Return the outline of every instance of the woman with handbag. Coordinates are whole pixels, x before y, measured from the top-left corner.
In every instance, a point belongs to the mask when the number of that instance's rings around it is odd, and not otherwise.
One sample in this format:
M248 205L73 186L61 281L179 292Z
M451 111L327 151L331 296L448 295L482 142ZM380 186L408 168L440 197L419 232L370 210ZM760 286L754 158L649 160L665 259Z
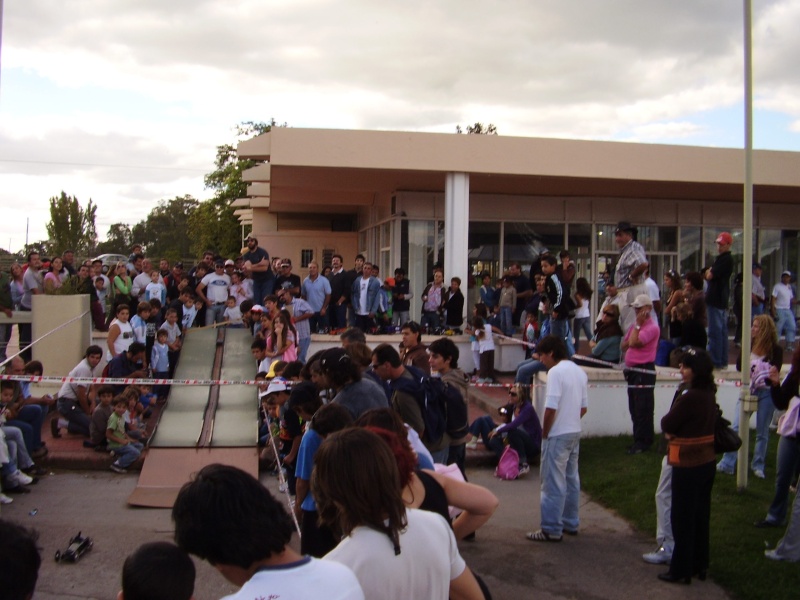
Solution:
M778 429L781 436L778 444L775 492L773 499L765 519L758 521L753 525L762 528L783 526L788 511L789 499L789 490L796 466L800 460L800 434L795 423L794 432L787 425L787 419L793 421L792 414L797 415L796 411L800 411L800 399L798 395L800 391L800 346L793 352L790 372L781 384L779 370L775 368L770 369L769 380L771 387L772 402L777 410L787 410L780 423Z
M769 426L772 420L774 409L771 392L771 387L768 377L772 367L779 373L783 362L783 348L780 346L774 321L767 315L759 315L754 318L751 328L752 348L750 359L750 371L751 375L750 392L758 397L756 428L756 442L751 463L751 468L755 476L761 479L765 478L765 461L769 439ZM717 465L717 471L730 475L734 473L738 452L727 452ZM732 428L742 435L749 430L749 426L742 432L739 428L739 404L738 401ZM737 360L737 370L741 371L741 356Z
M661 427L668 441L668 461L672 468L672 499L671 520L675 544L669 571L658 575L663 582L690 584L693 576L705 579L709 562L709 535L711 495L715 474L714 431L717 414L716 391L713 376L713 363L707 351L690 349L684 355L680 367L683 382L689 386L688 391L677 398L668 413L662 418Z

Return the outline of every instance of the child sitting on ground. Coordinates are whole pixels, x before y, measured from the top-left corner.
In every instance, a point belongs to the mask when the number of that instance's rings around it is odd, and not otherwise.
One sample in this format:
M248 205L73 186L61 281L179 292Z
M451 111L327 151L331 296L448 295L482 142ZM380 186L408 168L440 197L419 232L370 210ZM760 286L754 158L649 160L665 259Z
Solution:
M89 443L97 450L105 450L107 446L106 431L109 418L113 412L112 401L114 397L114 388L108 385L101 385L97 391L98 403L92 413L90 424L90 438Z
M106 426L106 437L109 449L113 451L116 459L110 466L111 470L120 474L127 473L126 469L138 459L144 446L126 433L124 415L128 406L128 400L121 394L114 400L113 411Z
M118 593L117 600L136 600L168 598L172 600L191 600L193 595L196 571L192 560L185 552L173 544L166 542L152 542L144 544L125 559L122 572L122 590Z

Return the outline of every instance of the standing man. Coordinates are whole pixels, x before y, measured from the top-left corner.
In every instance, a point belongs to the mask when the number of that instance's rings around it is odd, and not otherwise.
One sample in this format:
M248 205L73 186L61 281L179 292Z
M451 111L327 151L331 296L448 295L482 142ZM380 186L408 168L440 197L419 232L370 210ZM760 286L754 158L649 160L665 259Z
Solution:
M32 311L32 296L44 293L43 275L41 272L42 264L39 252L33 251L28 254L27 269L23 277L23 295L20 301L20 310L28 312ZM19 345L21 350L24 349L20 355L26 362L30 361L32 357L32 350L26 347L30 345L32 338L32 323L18 323L19 333Z
M429 359L426 346L421 341L422 334L420 325L413 321L403 322L401 329L401 334L402 338L399 351L402 362L404 366L413 366L423 371L426 375L430 375L430 368Z
M441 324L441 312L442 314L445 298L445 289L443 285L444 278L444 274L442 269L438 267L433 270L433 282L429 283L423 292L421 298L423 302L421 325L429 330L435 330L439 328Z
M394 326L400 326L410 320L410 299L414 296L410 289L410 283L403 268L395 268L395 284L392 288L393 313L392 318Z
M379 280L372 276L372 267L371 263L366 262L362 265L361 276L353 283L352 288L351 305L355 316L356 322L355 326L361 329L364 333L368 333L374 328L375 324L374 318L379 307L379 291L381 286Z
M224 261L218 259L214 266L214 272L205 276L197 286L196 291L197 295L206 305L205 323L206 327L220 321L222 322L231 283L230 277L224 273Z
M292 273L292 266L291 259L285 258L281 260L280 273L274 280L274 290L277 294L277 290L281 289L289 291L295 298L300 296L301 281L299 276Z
M347 271L346 288L349 292L350 297L348 301L350 305L348 316L348 325L352 327L356 326L356 315L354 306L352 304L352 288L356 281L362 274L363 267L366 261L364 255L358 254L355 258L354 269Z
M131 295L140 302L146 300L145 294L147 286L152 282L151 275L154 270L154 267L151 260L144 258L141 264L142 272L134 278L132 284ZM159 275L157 283L164 284L163 278Z
M516 291L516 304L512 316L512 323L515 327L520 325L521 314L533 294L530 278L523 276L521 266L518 262L512 262L509 266L509 270L508 275L511 279L512 284Z
M762 272L762 265L755 261L752 266L752 287L751 291L752 311L752 317L765 313L766 307L766 290L761 280Z
M706 270L705 277L708 283L706 297L708 324L708 351L716 368L725 369L728 365L728 329L727 325L728 303L730 292L730 280L733 270L733 259L730 251L733 241L731 234L727 232L721 232L715 240L718 250L718 255L713 265Z
M331 272L328 277L331 288L331 292L329 318L329 322L331 330L347 328L347 320L346 315L349 302L350 292L352 283L348 284L348 276L343 267L343 257L338 254L333 254L331 261Z
M649 265L643 246L635 240L639 230L626 221L618 222L615 232L615 242L620 251L614 274L614 282L618 292L622 296L620 322L623 331L627 331L635 321L636 317L635 312L630 308L633 302L639 295L647 293L643 276Z
M68 272L71 277L77 274L77 270L74 263L74 251L70 249L66 249L62 254L62 262L63 266Z
M796 323L792 308L796 301L790 283L792 275L790 271L784 271L781 276L781 281L774 286L771 297L771 316L776 320L776 324L778 339L785 333L786 345L787 352L793 352L796 333Z
M638 296L631 306L635 314L635 321L626 334L620 347L625 353L625 368L624 373L628 386L629 411L632 419L634 443L627 450L628 455L638 454L648 450L653 443L654 431L654 386L656 381L655 360L660 333L660 327L651 319L652 302L646 293Z
M581 420L588 408L588 377L578 365L567 359L567 350L564 341L554 336L545 336L539 343L537 349L541 360L548 369L548 374L542 436L540 509L541 513L541 529L527 534L528 540L540 542L561 542L564 533L577 536L579 524L580 484L578 467Z
M318 263L313 261L308 264L309 275L304 280L302 286L302 298L308 302L314 313L310 319L310 329L312 333L316 333L322 328L327 328L329 324L328 311L332 293L331 286L329 280L324 277L320 277Z
M246 274L250 276L253 281L253 295L255 304L263 304L264 298L273 293L274 278L271 266L269 254L264 249L259 247L258 239L251 234L246 239L247 252L243 254L243 269Z

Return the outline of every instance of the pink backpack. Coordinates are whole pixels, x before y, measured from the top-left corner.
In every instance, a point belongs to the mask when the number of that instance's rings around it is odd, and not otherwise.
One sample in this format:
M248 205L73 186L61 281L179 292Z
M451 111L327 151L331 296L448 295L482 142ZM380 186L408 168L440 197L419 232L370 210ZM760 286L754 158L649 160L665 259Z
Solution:
M495 476L504 480L514 480L518 478L519 474L519 454L510 446L506 446L500 458L495 472Z

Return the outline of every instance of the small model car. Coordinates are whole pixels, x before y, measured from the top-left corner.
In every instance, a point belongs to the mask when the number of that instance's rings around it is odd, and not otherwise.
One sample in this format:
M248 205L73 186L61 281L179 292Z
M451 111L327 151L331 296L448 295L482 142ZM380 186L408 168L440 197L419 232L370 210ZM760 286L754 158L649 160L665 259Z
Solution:
M62 552L56 550L55 557L56 562L68 561L73 563L78 561L82 556L85 553L92 549L93 545L93 541L88 536L83 537L79 531L78 534L72 538L70 540L68 548Z

